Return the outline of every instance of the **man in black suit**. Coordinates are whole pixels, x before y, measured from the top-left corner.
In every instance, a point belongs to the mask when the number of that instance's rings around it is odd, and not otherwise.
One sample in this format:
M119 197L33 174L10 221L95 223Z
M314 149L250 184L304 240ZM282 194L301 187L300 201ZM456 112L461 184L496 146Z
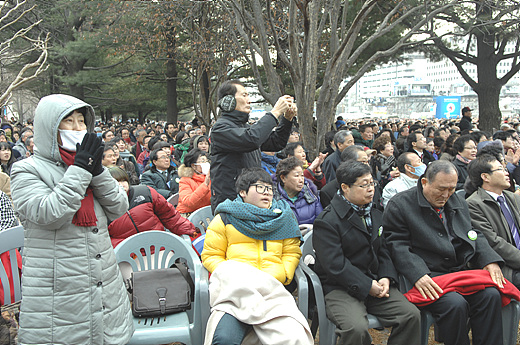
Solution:
M383 224L392 259L398 272L414 284L424 299L429 298L435 302L421 308L431 311L438 325L441 337L447 345L470 345L467 330L467 320L470 319L474 345L492 344L502 344L501 295L495 287L489 287L470 295L462 295L457 292L448 292L439 297L444 291L431 279L436 276L469 269L483 269L489 271L492 280L498 287L502 287L505 280L499 265L503 265L503 260L490 246L480 231L472 227L468 207L464 200L454 195L458 177L454 164L446 161L436 161L430 164L417 186L394 196L388 203L384 213Z
M376 315L383 325L394 327L387 344L420 344L420 314L417 308L407 301L395 286L397 274L389 254L382 231L382 212L372 207L372 199L374 195L374 183L370 167L360 162L350 161L341 163L335 174L340 187L340 194L335 194L330 204L315 220L313 231L313 245L316 252L315 270L321 280L325 296L327 315L338 327L337 332L340 336L339 345L370 345L371 340L368 330L367 312Z
M407 138L408 146L409 147L408 152L412 152L417 154L421 159L423 163L427 165L435 160L432 154L426 150L427 141L423 134L419 132L411 132Z

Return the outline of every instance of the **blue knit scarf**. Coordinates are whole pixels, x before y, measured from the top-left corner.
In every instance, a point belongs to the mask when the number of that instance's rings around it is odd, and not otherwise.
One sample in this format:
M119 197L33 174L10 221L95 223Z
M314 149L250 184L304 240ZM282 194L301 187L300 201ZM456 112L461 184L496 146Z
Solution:
M364 217L367 228L372 229L372 225L371 214L370 214L373 204L372 202L369 203L362 206L359 206L354 204L345 198L343 194L338 191L338 193L343 199L347 204L349 204L360 217Z
M283 200L273 200L271 208L267 209L258 207L254 205L244 202L239 195L234 201L226 200L218 205L214 214L225 213L229 222L241 233L251 238L259 240L280 240L297 237L301 239L301 233L295 216L289 205Z

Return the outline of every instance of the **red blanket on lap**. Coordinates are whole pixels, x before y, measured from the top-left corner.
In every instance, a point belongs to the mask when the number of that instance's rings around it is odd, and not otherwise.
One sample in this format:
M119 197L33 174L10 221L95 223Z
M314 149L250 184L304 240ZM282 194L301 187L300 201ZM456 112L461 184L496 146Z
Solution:
M451 291L457 292L463 295L469 295L477 292L489 287L496 287L501 294L502 300L502 306L509 304L512 298L520 302L520 291L508 280L503 289L499 288L497 284L492 280L488 271L484 270L466 270L468 271L463 271L446 274L432 278L441 288L443 291L442 295L439 292L439 297ZM404 295L409 301L418 306L426 306L436 301L428 298L425 300L415 286L406 293Z

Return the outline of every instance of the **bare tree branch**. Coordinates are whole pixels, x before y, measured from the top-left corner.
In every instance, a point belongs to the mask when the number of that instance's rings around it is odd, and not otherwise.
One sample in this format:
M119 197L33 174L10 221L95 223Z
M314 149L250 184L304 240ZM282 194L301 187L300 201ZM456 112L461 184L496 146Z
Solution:
M36 51L40 52L38 57L31 62L26 63L10 81L7 76L9 84L5 90L0 90L0 106L5 105L11 97L13 91L21 87L36 78L48 68L47 62L48 54L48 45L50 38L49 33L43 39L41 36L34 38L29 35L32 29L41 23L40 20L18 30L12 34L0 44L0 60L5 65L11 61L15 61L23 57L28 56ZM4 24L0 27L0 32L5 33L15 24L17 24L33 10L35 6L24 8L26 1L16 1L16 4L8 9L8 1L4 2L0 8L0 24Z

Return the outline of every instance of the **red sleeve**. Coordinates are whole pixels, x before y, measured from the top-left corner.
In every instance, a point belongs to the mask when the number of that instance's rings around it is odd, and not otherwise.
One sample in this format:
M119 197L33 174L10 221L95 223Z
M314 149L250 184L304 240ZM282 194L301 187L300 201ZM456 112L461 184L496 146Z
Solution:
M168 202L165 198L152 188L149 187L151 191L153 207L156 215L160 220L164 226L166 228L177 235L181 235L185 234L192 235L196 230L195 226L189 221L185 218L183 218L179 212L175 209L173 205Z
M304 177L310 180L314 183L318 190L324 187L326 183L326 179L324 174L322 171L321 179L316 178L316 175L308 168L304 170Z

